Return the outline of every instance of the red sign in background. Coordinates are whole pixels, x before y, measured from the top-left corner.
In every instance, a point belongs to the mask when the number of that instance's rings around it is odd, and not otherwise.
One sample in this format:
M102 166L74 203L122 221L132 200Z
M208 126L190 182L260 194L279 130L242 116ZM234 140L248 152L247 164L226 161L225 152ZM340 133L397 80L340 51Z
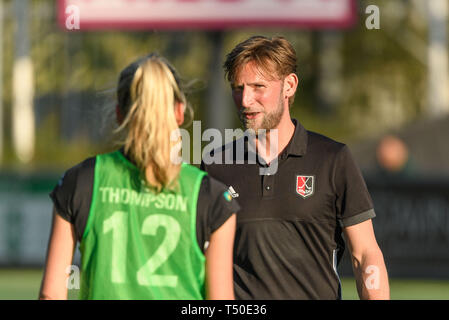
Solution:
M79 26L81 30L92 29L182 29L186 28L207 29L225 29L241 27L275 27L332 28L342 28L349 27L354 24L356 13L356 5L354 0L58 0L58 19L61 27L66 28L67 19L72 19L74 5L79 15Z

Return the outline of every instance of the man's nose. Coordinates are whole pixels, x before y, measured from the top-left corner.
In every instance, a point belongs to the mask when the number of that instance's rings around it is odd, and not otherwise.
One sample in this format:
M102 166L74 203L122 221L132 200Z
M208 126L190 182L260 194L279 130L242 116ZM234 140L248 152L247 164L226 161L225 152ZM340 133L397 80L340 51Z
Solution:
M254 101L253 93L249 87L244 87L242 93L242 106L246 108L250 107L253 105Z

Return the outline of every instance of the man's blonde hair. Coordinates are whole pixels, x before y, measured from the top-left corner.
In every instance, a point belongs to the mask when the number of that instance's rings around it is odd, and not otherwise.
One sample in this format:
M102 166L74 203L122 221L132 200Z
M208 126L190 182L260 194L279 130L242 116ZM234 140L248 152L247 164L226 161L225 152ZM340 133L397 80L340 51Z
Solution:
M167 61L155 54L150 55L131 64L121 72L118 85L117 94L119 110L124 119L117 131L124 131L126 137L123 143L125 152L145 176L145 180L149 186L153 187L159 192L166 187L171 188L175 186L181 165L171 162L171 151L175 145L179 143L180 139L172 141L171 136L172 132L178 128L174 110L176 101L187 105L185 96L180 87L180 80L174 68L169 65Z
M278 80L282 80L287 76L292 73L296 74L297 63L296 52L292 45L283 37L275 37L269 38L262 36L253 36L237 45L227 56L224 64L225 76L230 83L233 83L237 75L247 63L252 62L261 71L263 75ZM289 105L293 104L294 96L289 99Z

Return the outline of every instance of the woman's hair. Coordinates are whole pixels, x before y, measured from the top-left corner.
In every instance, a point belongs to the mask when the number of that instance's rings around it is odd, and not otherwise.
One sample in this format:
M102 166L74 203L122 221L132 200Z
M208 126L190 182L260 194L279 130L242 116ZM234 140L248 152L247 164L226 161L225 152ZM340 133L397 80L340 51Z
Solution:
M185 95L180 88L180 80L174 68L164 59L156 54L149 55L132 63L121 72L118 83L117 94L119 111L123 120L116 131L125 133L124 146L124 151L145 176L145 180L148 185L154 188L159 192L164 188L170 189L175 187L181 165L171 161L171 152L175 145L179 143L180 139L172 141L172 132L178 128L174 110L176 103L183 103L187 107Z

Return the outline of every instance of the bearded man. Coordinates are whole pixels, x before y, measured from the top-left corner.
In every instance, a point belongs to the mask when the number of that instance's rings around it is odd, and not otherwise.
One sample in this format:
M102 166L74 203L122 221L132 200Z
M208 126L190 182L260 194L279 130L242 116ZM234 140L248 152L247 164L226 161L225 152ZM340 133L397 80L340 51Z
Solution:
M203 160L202 169L229 186L230 195L238 199L241 209L237 217L237 226L234 248L234 290L237 299L341 299L341 286L337 268L345 248L345 240L350 252L360 299L389 299L388 277L382 253L376 241L371 219L375 217L372 201L361 173L346 145L305 129L299 121L290 117L290 111L298 84L298 77L296 73L296 51L284 37L267 38L262 36L254 36L240 43L228 54L224 66L227 78L231 86L233 99L243 126L255 134L244 137L245 153L243 159L234 158L234 163L210 163ZM220 158L230 148L236 151L239 139L230 144L214 151L214 159ZM249 142L253 143L258 157L256 162L248 161L250 151ZM277 170L259 170L271 168L275 164Z

